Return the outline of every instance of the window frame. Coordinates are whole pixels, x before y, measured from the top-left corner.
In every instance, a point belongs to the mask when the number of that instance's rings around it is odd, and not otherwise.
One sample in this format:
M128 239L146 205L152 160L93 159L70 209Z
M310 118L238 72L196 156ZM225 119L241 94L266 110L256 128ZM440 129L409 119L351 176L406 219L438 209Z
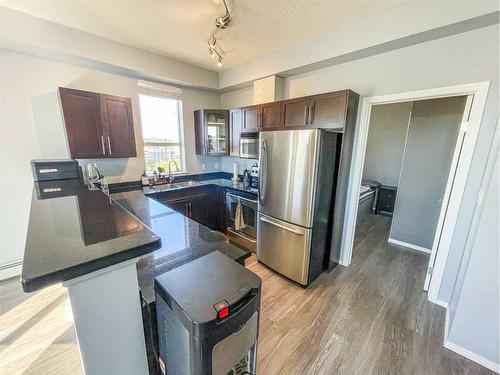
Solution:
M185 151L185 144L183 120L183 106L181 95L175 96L170 94L166 90L164 95L161 94L151 93L148 89L143 89L140 85L139 90L139 104L141 119L141 134L143 143L144 167L147 173L151 173L155 171L148 171L147 160L145 154L145 148L149 146L150 147L165 146L163 147L175 146L179 146L181 165L179 166L179 171L172 171L171 174L187 174L187 169ZM143 109L140 103L141 101L140 96L154 97L164 99L175 100L177 105L177 123L179 138L179 142L147 142L144 137L144 134L142 130L143 125L142 120L142 113ZM155 88L155 92L162 92L161 88Z

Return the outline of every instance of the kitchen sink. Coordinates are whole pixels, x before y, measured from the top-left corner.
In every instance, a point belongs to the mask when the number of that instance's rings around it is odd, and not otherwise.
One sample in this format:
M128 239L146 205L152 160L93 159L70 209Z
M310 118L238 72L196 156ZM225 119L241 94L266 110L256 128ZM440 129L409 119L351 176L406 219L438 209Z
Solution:
M202 185L200 182L192 180L188 180L190 181L180 181L172 184L172 185L176 185L179 187L190 187Z

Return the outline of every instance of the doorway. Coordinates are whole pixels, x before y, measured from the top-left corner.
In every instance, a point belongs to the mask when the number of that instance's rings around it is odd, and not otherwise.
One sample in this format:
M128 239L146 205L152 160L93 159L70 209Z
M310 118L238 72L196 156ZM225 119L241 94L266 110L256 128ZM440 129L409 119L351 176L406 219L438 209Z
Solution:
M345 227L341 253L341 264L347 266L351 261L353 249L353 241L360 203L360 191L365 163L365 153L370 150L367 146L372 113L376 113L376 106L389 104L412 103L412 110L414 104L418 102L418 107L424 106L428 110L432 99L455 98L454 101L463 101L461 120L457 126L454 142L451 146L453 151L447 162L446 183L436 192L442 194L441 205L433 217L434 230L427 233L427 244L421 247L429 252L429 273L425 283L425 288L429 288L428 300L439 304L437 297L445 264L463 193L467 176L488 90L489 82L467 85L367 98L363 99L360 120L357 130L351 175ZM408 126L405 136L405 141L398 184L404 182L400 179L404 176L406 193L401 196L407 196L404 203L399 198L396 190L393 215L409 201L408 196L411 197L411 187L415 186L415 179L410 168L407 177L403 173L406 152L411 148L413 156L406 159L408 167L422 164L418 154L418 146L423 144L419 133L424 125L417 126L417 118L424 119L428 117L421 108L417 108L420 115L414 117L416 133ZM394 243L398 242L397 235L393 235L393 229L391 223L391 237ZM435 168L432 174L437 178L441 169ZM408 125L411 124L411 114L408 118ZM430 232L432 240L428 241ZM381 194L387 196L387 191ZM372 206L375 211L377 206ZM436 140L431 139L430 143Z

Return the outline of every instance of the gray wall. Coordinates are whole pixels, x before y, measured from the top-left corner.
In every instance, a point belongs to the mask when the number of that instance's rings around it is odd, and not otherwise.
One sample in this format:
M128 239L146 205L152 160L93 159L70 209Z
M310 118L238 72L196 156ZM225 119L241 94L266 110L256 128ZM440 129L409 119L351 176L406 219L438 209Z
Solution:
M406 142L394 214L389 238L431 250L441 209L451 164L465 105L466 97L443 98L419 101L413 103Z
M476 82L490 81L491 83L484 114L482 120L460 211L450 250L439 298L444 301L449 301L451 296L462 255L468 228L470 224L488 151L492 141L494 128L499 114L499 27L496 25L439 39L338 65L288 77L285 80L285 97L291 98L344 89L348 87L363 96L383 95L439 87L443 87Z
M399 103L373 106L371 114L364 164L363 175L363 179L369 179L378 181L385 185L398 186L398 184L402 161L409 118L412 106L412 102Z
M462 264L450 304L450 329L448 338L451 342L481 355L486 360L498 365L499 361L499 322L500 318L499 309L500 300L499 281L499 247L499 229L500 225L499 210L500 204L499 177L499 131L495 137L495 144L492 149L490 161L482 184L484 193L482 204L477 206L472 227L469 236Z

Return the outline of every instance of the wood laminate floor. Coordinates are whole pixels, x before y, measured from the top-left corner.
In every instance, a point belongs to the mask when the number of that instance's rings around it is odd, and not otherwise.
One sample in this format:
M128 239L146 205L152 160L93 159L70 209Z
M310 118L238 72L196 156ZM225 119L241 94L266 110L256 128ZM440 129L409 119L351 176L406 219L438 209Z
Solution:
M307 290L285 279L256 261L253 256L247 264L248 268L257 273L263 280L263 293L258 353L258 375L291 374L426 374L460 374L489 375L494 373L442 347L445 310L428 302L422 288L429 255L387 244L390 219L372 215L358 225L352 265L347 268L337 267L330 273L324 273ZM23 294L18 280L12 279L0 282L0 374L67 374L76 375L82 373L68 296L62 287L56 286L31 294Z

